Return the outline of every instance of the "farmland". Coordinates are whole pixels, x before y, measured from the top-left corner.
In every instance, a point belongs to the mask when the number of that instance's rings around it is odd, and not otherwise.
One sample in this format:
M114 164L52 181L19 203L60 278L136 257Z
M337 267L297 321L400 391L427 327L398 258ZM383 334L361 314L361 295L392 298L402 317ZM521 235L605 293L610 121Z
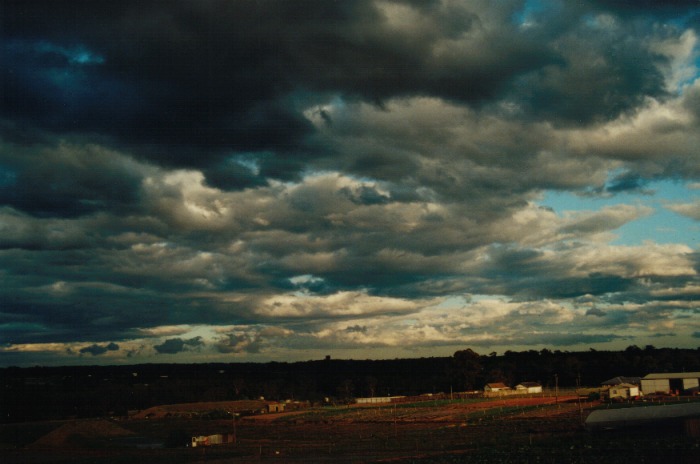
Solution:
M593 434L582 429L582 422L593 408L601 407L600 403L562 395L557 398L548 396L450 400L444 399L367 406L351 405L315 407L299 411L239 417L236 421L217 419L185 418L174 415L116 420L101 419L7 424L0 427L0 443L5 463L163 462L333 462L337 463L384 462L413 463L552 462L619 462L624 459L639 462L656 462L672 458L674 462L697 462L700 455L700 442L671 427L661 434L656 430L624 430ZM189 436L235 432L236 443L200 448L183 447ZM213 406L203 403L199 406L204 410ZM170 413L178 410L176 405L169 408ZM192 404L183 409L192 410Z

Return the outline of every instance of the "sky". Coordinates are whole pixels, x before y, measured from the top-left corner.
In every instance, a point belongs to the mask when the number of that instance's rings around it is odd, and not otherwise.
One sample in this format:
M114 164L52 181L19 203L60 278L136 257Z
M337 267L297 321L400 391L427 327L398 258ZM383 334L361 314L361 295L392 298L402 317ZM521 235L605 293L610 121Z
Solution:
M688 348L700 347L700 5L699 1L431 0L332 0L0 1L0 366L160 363L295 361L332 358L375 359L446 356L468 347L481 354L528 350L619 350L631 345Z

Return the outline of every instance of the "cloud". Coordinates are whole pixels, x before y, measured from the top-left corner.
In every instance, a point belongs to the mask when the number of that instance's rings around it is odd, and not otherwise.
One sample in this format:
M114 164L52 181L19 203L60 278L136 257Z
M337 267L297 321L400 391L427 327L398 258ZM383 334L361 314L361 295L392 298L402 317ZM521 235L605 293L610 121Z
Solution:
M5 2L0 55L5 98L0 102L0 332L2 359L87 362L79 356L118 342L110 357L129 356L129 361L157 362L159 353L190 360L302 358L334 348L354 356L449 353L469 343L489 349L589 343L606 348L666 333L662 341L692 347L699 263L691 228L678 225L672 241L647 224L672 212L691 219L699 218L693 191L700 179L700 94L697 2L528 2L363 0L351 2L181 1L164 10L159 2L141 1L97 6L90 2Z
M302 88L313 102L333 94L383 104L396 98L430 95L479 107L503 100L529 115L569 121L607 120L634 108L646 96L663 96L663 80L649 44L649 28L636 28L608 13L560 5L531 11L530 27L520 27L512 21L522 7L517 1L495 6L485 2L458 3L448 2L412 3L361 1L346 5L319 0L306 2L302 14L282 1L261 3L245 1L224 5L186 1L164 10L155 2L129 2L105 9L84 2L73 6L69 17L58 2L8 3L5 14L16 19L6 29L5 61L12 64L3 76L11 98L4 100L4 112L56 131L92 131L106 133L137 146L143 155L168 165L199 167L221 163L230 147L239 152L266 152L272 154L262 165L262 171L272 177L287 178L319 154L304 142L314 129L296 111ZM247 185L245 174L239 182L218 178L215 185ZM28 18L50 18L38 23Z
M604 317L606 313L598 308L592 308L586 311L586 315L590 315L600 317Z
M680 203L670 204L666 205L667 208L677 213L695 220L700 220L700 201L693 201L695 202L684 203Z
M161 344L153 346L158 354L176 354L190 349L199 347L204 344L200 337L196 337L189 339L175 338L167 339Z
M93 356L97 356L102 355L110 351L115 351L119 350L119 346L115 343L110 343L106 345L93 344L83 348L79 350L79 354L90 354Z
M219 338L215 346L218 353L231 354L251 353L256 354L274 347L278 343L289 337L294 335L292 330L280 327L270 326L249 327L243 326L233 328L233 331L225 334Z
M138 200L139 187L142 177L150 168L128 156L100 145L71 143L58 141L54 144L27 146L11 143L3 143L0 139L0 172L4 172L4 182L0 182L0 200L4 204L36 216L67 218L82 216L101 211L128 212Z
M560 231L565 234L574 232L579 233L593 234L616 229L630 221L650 214L654 209L647 207L634 207L626 205L621 205L614 207L606 208L593 214L581 214L573 217L570 223L561 228Z

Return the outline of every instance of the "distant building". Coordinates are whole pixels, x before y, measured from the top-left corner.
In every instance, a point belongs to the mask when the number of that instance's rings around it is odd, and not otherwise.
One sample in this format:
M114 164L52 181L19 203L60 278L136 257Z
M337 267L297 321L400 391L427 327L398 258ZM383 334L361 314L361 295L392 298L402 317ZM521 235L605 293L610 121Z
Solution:
M499 382L496 383L489 383L483 388L487 392L495 392L508 391L512 389L503 383Z
M700 384L700 372L688 372L686 373L655 373L649 374L641 379L641 389L644 394L661 393L667 393L676 394L694 392L698 391Z
M267 403L266 408L268 413L275 413L284 412L285 408L285 403Z
M640 394L639 386L627 383L622 383L609 387L608 389L601 392L602 397L610 400L619 399L626 399L638 397Z
M194 448L194 447L198 447L216 445L230 443L235 443L236 439L234 434L229 433L227 434L217 434L205 436L192 436L190 446Z
M386 396L388 397L370 397L356 398L355 401L358 404L373 404L386 403L390 403L392 402L392 398L396 398L397 397L392 397Z
M612 386L624 384L629 384L639 386L641 381L640 377L617 376L611 379L609 379L601 383L601 385L606 386Z
M542 393L542 387L539 383L535 382L523 382L515 386L515 390L519 393Z

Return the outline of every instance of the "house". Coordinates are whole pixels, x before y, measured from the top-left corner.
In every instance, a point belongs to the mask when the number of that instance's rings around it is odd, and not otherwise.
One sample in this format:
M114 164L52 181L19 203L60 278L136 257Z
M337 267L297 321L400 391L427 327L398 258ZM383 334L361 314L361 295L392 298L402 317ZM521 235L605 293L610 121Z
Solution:
M542 387L539 383L535 382L523 382L515 386L515 388L518 393L542 393Z
M679 394L684 392L697 391L700 385L700 372L688 372L686 373L651 373L641 379L641 389L644 394L663 393Z
M274 402L276 403L267 403L266 408L268 413L277 413L284 412L285 408L285 403L280 403Z
M612 386L624 384L629 384L639 386L642 378L638 377L618 376L611 379L609 379L601 383L602 386Z
M627 383L622 383L617 385L611 386L606 390L602 392L602 396L610 400L617 399L625 399L638 397L640 394L639 386Z
M493 392L508 391L512 389L503 383L499 382L497 383L489 383L483 388L487 392Z

